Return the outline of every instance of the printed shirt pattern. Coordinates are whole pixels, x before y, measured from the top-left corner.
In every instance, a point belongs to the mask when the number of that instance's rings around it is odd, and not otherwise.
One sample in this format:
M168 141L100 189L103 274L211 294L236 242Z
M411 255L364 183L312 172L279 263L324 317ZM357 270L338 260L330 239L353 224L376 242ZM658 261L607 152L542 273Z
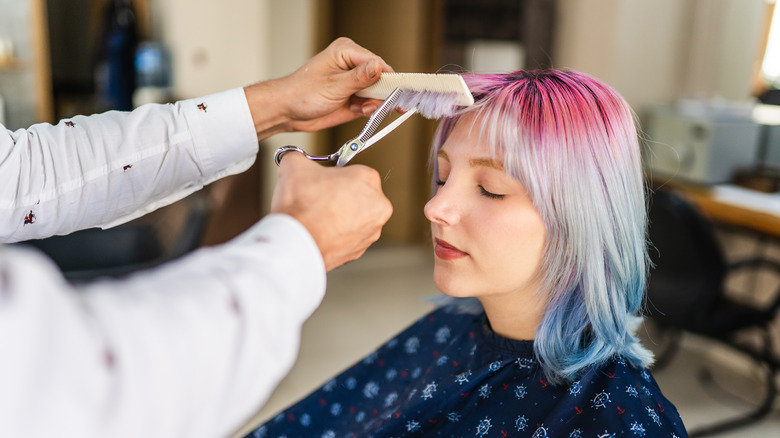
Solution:
M364 437L566 437L573 438L596 437L687 437L684 426L675 407L665 398L648 370L633 367L619 357L600 367L590 369L570 385L553 385L547 382L534 355L532 341L516 341L497 336L490 328L485 315L458 314L449 307L435 310L355 365L251 433L247 438L274 438L313 437L319 438Z

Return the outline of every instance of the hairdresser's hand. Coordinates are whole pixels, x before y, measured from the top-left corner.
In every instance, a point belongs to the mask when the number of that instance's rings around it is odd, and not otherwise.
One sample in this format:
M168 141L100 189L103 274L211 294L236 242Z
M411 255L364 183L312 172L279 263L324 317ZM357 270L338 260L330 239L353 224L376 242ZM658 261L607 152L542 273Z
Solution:
M376 82L383 72L389 72L393 70L380 58L347 38L339 38L289 76L249 86L245 90L256 129L260 140L278 132L289 131L302 131L311 132L337 125L372 113L381 102L354 97L354 93Z
M392 205L382 192L379 174L373 169L360 165L351 165L343 168L325 167L307 159L301 153L287 153L280 163L277 183L271 205L271 212L288 214L303 224L312 235L321 252L328 271L360 257L370 245L378 239L383 226L391 216Z

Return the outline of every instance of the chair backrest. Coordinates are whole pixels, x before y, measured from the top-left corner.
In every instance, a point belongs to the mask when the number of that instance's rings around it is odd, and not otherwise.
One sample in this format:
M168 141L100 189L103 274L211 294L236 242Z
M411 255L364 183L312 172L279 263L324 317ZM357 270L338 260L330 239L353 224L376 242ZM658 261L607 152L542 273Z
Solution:
M696 326L722 297L726 265L721 248L715 237L712 224L706 219L690 204L679 196L667 191L658 190L652 195L650 203L649 220L650 258L654 265L650 273L647 292L646 313L655 319L667 324L682 328Z

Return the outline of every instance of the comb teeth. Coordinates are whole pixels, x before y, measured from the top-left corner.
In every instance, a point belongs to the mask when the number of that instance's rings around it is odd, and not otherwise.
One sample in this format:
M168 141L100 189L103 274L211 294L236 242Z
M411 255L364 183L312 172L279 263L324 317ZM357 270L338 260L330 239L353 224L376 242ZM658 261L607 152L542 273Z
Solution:
M421 116L431 119L437 119L453 114L457 106L468 106L474 103L473 96L460 75L452 74L395 73L383 73L379 81L373 85L356 93L360 97L384 100L398 87L403 91L396 106L406 110L416 107Z

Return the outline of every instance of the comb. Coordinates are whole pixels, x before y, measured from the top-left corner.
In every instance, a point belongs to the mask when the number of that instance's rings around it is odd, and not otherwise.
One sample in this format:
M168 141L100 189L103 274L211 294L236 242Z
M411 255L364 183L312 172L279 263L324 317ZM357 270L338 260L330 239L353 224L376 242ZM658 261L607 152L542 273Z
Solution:
M437 119L451 115L456 111L459 106L471 106L474 102L473 96L461 76L456 74L393 73L383 73L377 83L356 93L359 97L384 100L396 89L401 89L402 93L398 98L396 106L406 111L415 108L424 118Z

